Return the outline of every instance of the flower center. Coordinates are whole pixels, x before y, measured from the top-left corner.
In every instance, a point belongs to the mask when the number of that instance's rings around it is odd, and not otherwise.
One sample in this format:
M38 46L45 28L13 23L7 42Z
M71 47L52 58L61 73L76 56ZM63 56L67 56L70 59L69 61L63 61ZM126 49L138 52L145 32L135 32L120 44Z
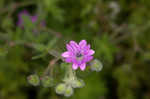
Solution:
M81 53L77 53L76 56L77 60L82 60L83 59L83 55Z
M76 56L76 57L80 58L78 57L82 57L82 54L81 53L77 53Z

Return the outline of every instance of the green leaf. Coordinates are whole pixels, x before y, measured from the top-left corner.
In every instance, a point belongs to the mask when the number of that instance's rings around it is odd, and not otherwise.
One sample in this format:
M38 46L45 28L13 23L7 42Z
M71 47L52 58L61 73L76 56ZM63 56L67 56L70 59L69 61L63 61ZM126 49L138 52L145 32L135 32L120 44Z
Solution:
M34 47L36 50L41 52L46 51L46 46L42 44L34 44Z
M49 41L47 46L47 50L50 50L55 44L56 46L56 42L59 40L56 38L53 39Z
M39 55L37 55L32 57L33 60L41 58L45 56L46 54L47 53L43 53Z

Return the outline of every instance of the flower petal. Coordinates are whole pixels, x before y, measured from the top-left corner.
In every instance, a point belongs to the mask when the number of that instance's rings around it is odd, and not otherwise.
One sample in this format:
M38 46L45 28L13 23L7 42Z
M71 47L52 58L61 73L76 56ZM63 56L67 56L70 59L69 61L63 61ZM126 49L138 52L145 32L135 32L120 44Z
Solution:
M80 65L80 68L82 71L85 70L86 64L87 63L84 63Z
M87 49L91 49L89 48L91 47L89 43L86 47Z
M37 16L35 15L36 16L31 16L31 19L34 24L37 20Z
M68 44L67 43L66 47L68 51L73 52L73 48Z
M81 49L81 53L84 53L82 54L87 55L90 49L90 44L88 44L88 45Z
M70 58L66 58L65 61L68 63L72 63L72 58L68 57Z
M88 62L92 60L93 58L93 56L88 56L86 60L86 62Z
M96 52L93 50L89 50L88 53L89 56L94 54Z
M86 40L82 40L79 42L79 46L82 48L84 48L85 47L87 43Z
M72 67L75 71L78 67L78 65L77 64L73 64Z
M84 59L82 61L82 63L85 63L91 61L93 58L93 56L88 56L84 57Z
M67 51L63 53L62 54L61 56L66 58L67 57L71 56L70 55L70 52Z
M78 44L74 41L70 41L70 45L73 49L76 53L77 52L79 48Z
M26 15L29 16L29 14L27 10L25 10L21 11L18 15L19 19L22 19L22 15Z

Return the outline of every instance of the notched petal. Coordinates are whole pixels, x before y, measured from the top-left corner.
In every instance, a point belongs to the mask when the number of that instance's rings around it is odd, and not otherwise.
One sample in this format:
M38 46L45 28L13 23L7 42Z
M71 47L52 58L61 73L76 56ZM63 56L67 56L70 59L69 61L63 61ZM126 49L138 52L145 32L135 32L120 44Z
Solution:
M96 52L94 50L89 50L88 55L92 55Z
M66 58L67 57L71 56L70 55L70 52L67 51L63 53L62 54L61 56Z
M68 44L67 43L66 47L68 51L73 52L73 48Z
M86 67L86 63L84 63L80 65L80 69L83 71L84 71Z
M86 40L81 40L79 43L80 48L81 47L85 47L87 43Z
M89 48L91 47L89 43L87 46L87 49L91 49Z
M73 64L72 66L73 70L75 70L79 67L78 66L77 64Z
M70 58L66 58L65 61L68 63L72 63L72 58L68 57Z
M92 60L93 58L93 56L89 56L85 58L85 62L88 62Z
M73 49L74 51L78 51L79 46L78 45L75 41L70 41L70 45Z

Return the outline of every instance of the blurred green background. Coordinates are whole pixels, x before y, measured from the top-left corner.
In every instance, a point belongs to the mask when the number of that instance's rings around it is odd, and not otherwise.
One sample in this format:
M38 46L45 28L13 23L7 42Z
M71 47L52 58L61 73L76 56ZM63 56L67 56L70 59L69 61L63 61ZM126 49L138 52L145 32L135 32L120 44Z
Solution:
M65 44L72 40L74 40L78 42L83 39L87 40L95 51L94 57L100 60L103 64L103 68L101 72L85 72L78 75L85 80L85 87L75 90L73 96L69 97L69 99L150 99L150 12L150 0L0 0L0 99L67 99L64 97L56 94L53 88L43 88L42 86L34 87L28 84L27 80L27 76L31 74L38 73L40 76L49 63L54 57L48 54L50 50L56 50L61 53L65 50ZM26 19L23 30L16 25L18 13L23 10L27 10L32 15L37 15L39 21L35 24ZM57 62L55 72L58 75L62 75L59 72L60 64ZM38 25L41 20L44 20L46 24L44 28ZM58 54L52 53L56 56ZM56 79L61 79L61 77ZM32 30L36 30L36 32Z

